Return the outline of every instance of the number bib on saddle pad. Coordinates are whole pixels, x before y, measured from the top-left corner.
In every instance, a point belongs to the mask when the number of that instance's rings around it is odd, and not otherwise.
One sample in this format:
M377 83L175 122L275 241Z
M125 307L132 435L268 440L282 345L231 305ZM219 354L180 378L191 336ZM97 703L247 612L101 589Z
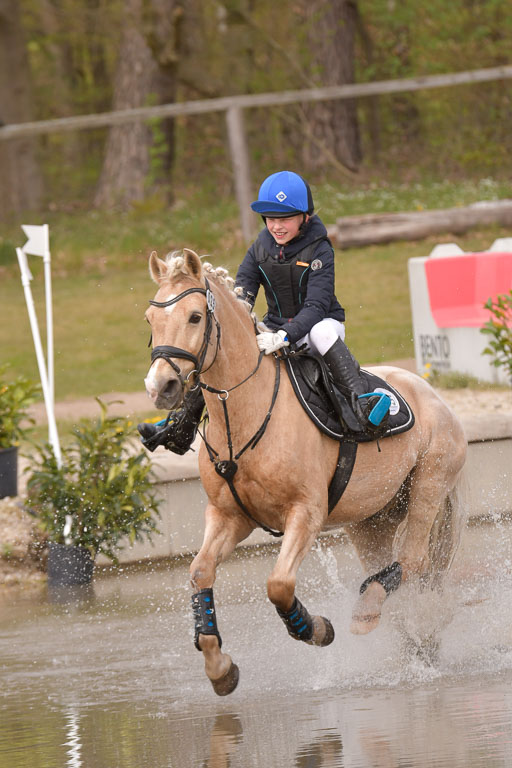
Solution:
M361 368L361 373L368 383L367 392L376 392L389 395L391 403L386 430L377 435L365 432L355 417L349 401L346 397L329 379L324 361L318 356L302 353L284 355L287 371L296 394L303 408L320 430L333 439L338 440L350 439L358 443L381 439L407 431L414 425L414 415L406 400L389 384L377 376ZM332 396L336 396L346 428L342 427L337 411L332 401Z

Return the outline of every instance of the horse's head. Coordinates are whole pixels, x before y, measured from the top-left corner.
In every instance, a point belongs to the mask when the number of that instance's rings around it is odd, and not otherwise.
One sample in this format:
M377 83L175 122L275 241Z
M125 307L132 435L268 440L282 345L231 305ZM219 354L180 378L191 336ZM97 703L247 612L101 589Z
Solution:
M148 259L151 278L158 284L159 288L146 313L146 318L151 327L153 343L152 363L145 381L147 393L157 408L171 410L180 404L186 391L190 388L192 371L201 371L211 346L209 342L212 329L213 296L203 275L203 266L197 254L185 248L182 253L170 254L164 262L153 251ZM211 341L215 342L215 330Z

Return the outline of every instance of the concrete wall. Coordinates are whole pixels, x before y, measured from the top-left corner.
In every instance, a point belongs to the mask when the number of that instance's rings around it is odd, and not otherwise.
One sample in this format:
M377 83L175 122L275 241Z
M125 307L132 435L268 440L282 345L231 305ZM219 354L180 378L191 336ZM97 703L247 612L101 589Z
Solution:
M204 525L203 514L206 503L206 497L198 475L197 452L178 457L159 447L153 455L153 460L158 493L162 500L161 507L160 536L155 536L152 544L136 542L134 546L123 549L120 554L120 560L127 563L140 560L175 556L197 551L201 545ZM468 441L468 456L465 472L471 517L489 516L493 517L512 512L512 419L492 414L467 418L462 421ZM243 542L244 546L274 541L273 537L260 530L256 530ZM99 564L107 562L103 557L98 559Z

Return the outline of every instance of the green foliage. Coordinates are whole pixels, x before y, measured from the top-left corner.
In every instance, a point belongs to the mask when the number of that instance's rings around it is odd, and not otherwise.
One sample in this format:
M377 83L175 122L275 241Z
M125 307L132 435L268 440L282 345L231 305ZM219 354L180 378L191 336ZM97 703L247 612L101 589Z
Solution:
M431 369L428 374L423 375L433 387L441 389L460 389L483 390L500 390L507 389L506 385L498 384L494 384L477 378L469 374L457 371L441 372L435 369Z
M100 416L96 422L81 421L74 431L74 439L62 449L62 467L58 466L52 447L47 444L38 448L35 457L30 457L27 505L37 514L41 527L52 541L62 544L69 543L89 549L93 557L100 552L116 562L115 549L126 535L131 543L158 533L155 518L158 514L158 505L151 480L151 461L146 453L134 452L131 442L133 435L130 422L126 418L107 416L107 405L97 398L101 411Z
M358 7L362 16L367 35L358 39L356 54L357 81L372 81L393 78L398 79L498 66L508 61L512 28L509 0L493 0L489 2L469 2L465 0L419 0L399 3L394 0L360 0ZM508 126L508 84L497 81L487 83L437 89L379 97L377 118L371 118L361 110L360 115L365 145L371 141L370 128L378 130L381 149L380 161L388 167L404 168L409 161L409 175L438 172L450 175L464 173L493 173L503 166L511 150L511 138Z
M27 409L39 398L41 386L22 375L11 381L6 381L6 371L9 366L5 365L0 368L0 449L5 449L17 444L26 437L33 421L27 414Z
M327 85L328 77L314 62L309 41L311 28L326 4L288 3L279 7L279 24L275 24L275 3L265 0L255 3L237 0L221 3L190 0L175 7L180 19L176 40L169 40L168 63L177 81L176 101L181 101L242 94L292 90ZM409 180L425 174L506 174L511 148L509 80L360 99L357 106L364 152L363 173L388 178L395 173ZM512 20L509 0L479 2L434 0L360 0L355 49L356 82L420 76L503 65L509 61ZM23 24L33 84L33 120L38 120L112 110L121 33L128 14L123 0L65 1L54 3L20 0ZM45 176L48 206L53 210L83 209L90 206L101 169L108 130L103 128L47 135L37 144ZM184 186L208 188L212 196L233 197L233 175L226 138L225 115L221 112L174 119L174 191L181 198ZM302 168L307 114L304 105L292 104L279 107L247 110L245 119L254 185L268 173L280 167ZM166 149L161 120L150 124L154 135L146 194L151 197L167 174L164 159ZM309 180L320 183L339 175L337 169L322 168Z
M490 336L489 345L484 349L483 354L491 355L493 358L492 364L496 367L501 367L505 368L512 384L512 290L507 294L501 294L494 300L490 297L484 305L486 309L490 310L492 317L484 326L481 330L481 332Z
M12 264L16 257L15 248L12 242L5 240L0 237L0 267L5 266Z

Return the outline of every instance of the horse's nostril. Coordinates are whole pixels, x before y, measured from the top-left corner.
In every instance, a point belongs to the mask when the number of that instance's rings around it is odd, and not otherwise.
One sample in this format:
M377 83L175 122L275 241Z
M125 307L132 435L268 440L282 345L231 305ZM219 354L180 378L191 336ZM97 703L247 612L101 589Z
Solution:
M161 391L161 395L168 397L172 397L176 396L178 390L180 385L179 385L178 381L174 380L169 380Z

